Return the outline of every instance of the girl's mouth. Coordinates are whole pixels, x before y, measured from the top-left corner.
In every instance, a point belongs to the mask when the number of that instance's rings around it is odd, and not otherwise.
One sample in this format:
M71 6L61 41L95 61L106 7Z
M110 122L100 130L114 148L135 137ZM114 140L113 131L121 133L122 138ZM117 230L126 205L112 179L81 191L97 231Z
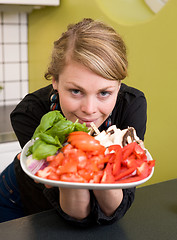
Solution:
M82 124L85 123L87 127L90 127L90 124L93 122L95 122L95 119L91 120L83 119L77 119L80 121L78 122Z

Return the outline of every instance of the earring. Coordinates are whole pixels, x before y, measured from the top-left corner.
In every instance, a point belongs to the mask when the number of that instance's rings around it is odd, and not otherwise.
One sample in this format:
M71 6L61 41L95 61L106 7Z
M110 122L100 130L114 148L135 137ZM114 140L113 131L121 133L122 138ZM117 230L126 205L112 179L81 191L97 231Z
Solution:
M50 100L51 103L50 108L51 111L56 110L58 110L59 105L58 102L59 98L58 91L56 90L53 91L55 92L51 95Z
M112 122L111 124L111 117L112 113L111 113L105 123L105 127L107 128L111 126Z

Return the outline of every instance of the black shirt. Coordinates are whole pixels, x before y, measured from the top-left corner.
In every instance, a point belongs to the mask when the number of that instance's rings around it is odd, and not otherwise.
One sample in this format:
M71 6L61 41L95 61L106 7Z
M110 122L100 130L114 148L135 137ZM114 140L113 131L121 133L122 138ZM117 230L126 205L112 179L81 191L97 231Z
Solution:
M112 216L110 217L105 216L100 207L92 191L90 189L91 199L91 214L85 219L81 220L77 220L64 213L60 207L59 202L59 192L58 188L47 189L41 184L37 184L24 173L17 158L15 158L15 171L17 180L21 194L21 198L24 206L24 210L27 215L39 212L48 209L55 208L64 219L78 225L89 225L90 223L105 224L109 224L119 219L124 215L131 205L134 199L135 188L131 189L123 189L123 199L120 205ZM22 149L26 143L30 140L43 115L50 111L50 97L53 91L52 89L52 85L50 85L27 95L16 107L11 114L11 122ZM122 83L118 94L116 104L111 115L111 123L121 129L124 129L128 127L134 127L140 139L144 140L144 136L146 128L147 114L147 105L145 97L143 93L135 88L129 87ZM100 131L106 129L105 122L99 127ZM58 109L62 112L60 108Z

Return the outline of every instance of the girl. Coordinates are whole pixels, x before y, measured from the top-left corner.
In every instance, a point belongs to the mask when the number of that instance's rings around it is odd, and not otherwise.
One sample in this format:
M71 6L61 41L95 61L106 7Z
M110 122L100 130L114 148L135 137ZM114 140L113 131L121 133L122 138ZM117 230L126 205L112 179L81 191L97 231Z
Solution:
M43 115L50 111L57 109L69 120L75 122L77 118L81 124L85 122L89 128L91 121L98 127L100 131L106 129L111 125L115 125L121 129L127 128L129 126L135 128L139 138L143 140L146 128L146 100L144 94L140 91L134 88L129 87L121 82L127 75L127 65L126 48L122 39L113 28L99 21L95 21L91 19L85 19L74 25L69 25L67 31L55 42L48 70L45 76L47 80L52 80L52 84L26 96L17 106L11 114L11 119L12 125L20 144L22 148L31 138ZM19 156L16 156L12 164L4 170L0 177L0 218L1 222L46 210L54 207L64 219L72 223L82 226L86 226L92 224L109 224L121 218L130 207L134 199L135 189L119 189L99 190L56 188L46 188L44 185L36 183L25 174L21 168L19 160Z

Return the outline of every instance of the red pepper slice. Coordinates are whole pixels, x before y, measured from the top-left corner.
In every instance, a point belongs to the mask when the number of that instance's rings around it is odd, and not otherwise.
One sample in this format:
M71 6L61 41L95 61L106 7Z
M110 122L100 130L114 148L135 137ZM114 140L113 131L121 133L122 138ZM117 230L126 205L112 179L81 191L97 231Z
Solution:
M136 167L132 167L132 168L127 169L121 172L116 176L115 177L115 181L116 181L123 178L128 177L133 173L136 171Z
M111 153L113 152L109 153L107 153L106 156L108 159L109 164L110 163L114 163L116 154L114 153L116 152Z
M121 168L122 156L122 149L118 144L119 148L118 147L115 153L115 159L113 165L113 175L115 176L119 174Z
M134 158L135 159L131 159L127 158L129 159L125 160L125 163L128 168L132 168L133 167L137 168L139 165L136 159Z
M152 169L155 165L155 160L152 160L148 161L149 171L149 175L151 173Z
M121 184L119 183L123 184L121 183L127 183L136 182L141 180L144 178L141 176L134 176L124 179L117 180L116 183Z
M142 176L144 178L146 178L149 174L149 170L148 163L147 162L143 162L140 167L137 168L137 175Z
M143 158L147 159L146 154L144 150L145 149L142 149L140 145L136 143L134 147L134 152L137 158L141 159L145 159Z
M104 170L102 180L101 178L101 183L114 183L115 181L114 176L112 174L112 167L110 163L107 163L107 164Z
M151 160L147 162L149 163L148 164L149 168L153 168L155 165L155 160Z
M115 152L120 150L121 148L121 146L119 145L110 145L108 148L109 152L114 151L115 151Z
M127 158L133 153L135 145L136 145L136 142L133 142L129 144L124 147L123 146L122 152L123 156L123 160Z

